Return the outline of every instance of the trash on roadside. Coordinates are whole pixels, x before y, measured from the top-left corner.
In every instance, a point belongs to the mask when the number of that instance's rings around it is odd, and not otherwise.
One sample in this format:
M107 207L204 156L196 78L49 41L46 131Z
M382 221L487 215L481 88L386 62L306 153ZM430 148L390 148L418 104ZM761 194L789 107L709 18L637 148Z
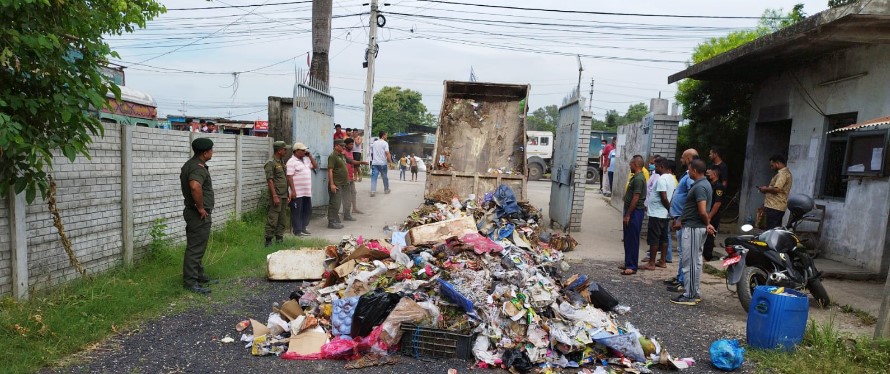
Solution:
M735 371L741 366L744 361L744 355L745 349L739 345L738 340L721 339L716 341L710 346L709 350L711 361L716 368L723 371Z
M607 370L646 373L650 364L674 369L695 364L693 359L673 359L654 338L646 336L629 324L619 325L615 317L630 310L589 276L583 274L563 275L569 268L562 255L578 245L571 236L546 232L541 211L526 202L517 202L514 193L505 184L480 198L458 196L446 188L435 193L400 225L386 224L385 241L347 235L339 243L313 252L313 264L302 264L318 282L302 282L279 308L273 308L266 325L252 319L253 335L241 335L254 355L280 355L282 359L301 360L334 359L347 361L346 370L395 363L394 352L417 358L447 358L474 359L478 368L504 368L516 372L557 372L570 368L581 368L581 372L603 372L603 365L608 365ZM281 267L287 274L298 257L270 256L269 267Z
M220 342L223 343L233 343L235 340L231 337L227 335L227 336L223 337L225 338L220 339Z
M280 250L267 255L267 278L271 280L314 280L321 279L320 275L323 273L323 263L325 258L325 254L323 250L315 249L308 249L304 248L299 250Z

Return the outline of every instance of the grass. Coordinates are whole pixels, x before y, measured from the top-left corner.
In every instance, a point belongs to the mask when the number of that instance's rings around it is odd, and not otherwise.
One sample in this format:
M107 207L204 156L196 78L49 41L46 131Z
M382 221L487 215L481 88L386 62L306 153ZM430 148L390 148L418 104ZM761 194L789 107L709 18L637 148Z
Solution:
M704 272L717 277L726 279L727 275L727 271L722 269L719 269L709 264L703 264L703 270Z
M808 325L802 342L795 351L787 353L782 351L772 350L749 349L746 353L748 359L756 363L756 372L768 373L887 373L890 360L890 340L874 340L868 337L850 338L843 335L830 323L821 325L811 321Z
M9 298L0 299L0 344L3 348L3 372L33 372L41 368L59 363L71 354L87 349L115 334L138 328L139 323L167 313L209 304L208 300L215 302L223 302L244 294L249 290L237 289L235 279L250 277L261 278L265 276L265 259L267 254L281 249L293 247L317 247L327 244L324 240L289 238L284 244L263 248L263 218L258 214L252 214L241 220L230 220L223 229L212 234L203 263L208 276L220 280L220 284L212 287L214 291L208 298L183 290L181 276L184 244L170 244L157 239L144 259L132 267L120 267L99 275L80 279L51 291L35 294L29 301L19 302Z
M872 326L876 324L877 318L873 316L867 312L849 305L840 306L840 310L845 313L851 314L857 317L860 321L862 323L867 326Z

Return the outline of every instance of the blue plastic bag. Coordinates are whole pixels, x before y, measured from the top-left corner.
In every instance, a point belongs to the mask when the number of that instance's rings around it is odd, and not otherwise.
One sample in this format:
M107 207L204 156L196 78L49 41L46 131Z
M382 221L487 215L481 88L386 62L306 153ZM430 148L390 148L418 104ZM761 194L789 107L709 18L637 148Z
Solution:
M709 351L713 365L718 369L724 371L733 371L739 368L742 364L744 360L744 355L745 349L739 345L739 341L735 339L731 340L723 339L714 342L710 347Z
M459 292L455 290L453 285L448 282L441 279L437 279L440 284L440 290L441 294L451 301L455 303L468 314L475 314L474 310L474 306L473 302L468 299Z
M518 216L520 212L514 192L507 184L501 184L497 189L494 195L494 199L497 205L496 214L499 219L505 216Z

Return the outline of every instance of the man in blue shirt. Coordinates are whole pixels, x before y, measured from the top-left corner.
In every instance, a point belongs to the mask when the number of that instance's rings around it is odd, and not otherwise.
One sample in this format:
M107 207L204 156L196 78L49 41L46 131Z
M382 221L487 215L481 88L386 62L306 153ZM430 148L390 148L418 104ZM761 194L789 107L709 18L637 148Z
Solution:
M670 215L673 221L672 228L674 231L678 231L680 227L680 219L687 195L692 182L688 175L688 167L693 160L698 159L698 152L694 149L686 149L681 156L681 164L684 171L675 190L671 202ZM678 254L680 259L679 263L677 277L664 281L668 286L668 290L674 292L680 292L684 291L684 281L682 272L683 266L683 255L679 252L682 248L682 238L678 234ZM672 247L667 250L671 251Z

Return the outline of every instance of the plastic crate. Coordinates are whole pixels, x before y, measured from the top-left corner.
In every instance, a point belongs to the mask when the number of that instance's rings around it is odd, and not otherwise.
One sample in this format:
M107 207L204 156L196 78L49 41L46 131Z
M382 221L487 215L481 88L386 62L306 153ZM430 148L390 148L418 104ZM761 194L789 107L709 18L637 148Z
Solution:
M475 359L472 352L472 346L476 334L464 335L445 330L422 327L412 324L403 322L401 325L402 336L400 342L401 346L400 353L406 356L417 358L455 358L467 360Z

